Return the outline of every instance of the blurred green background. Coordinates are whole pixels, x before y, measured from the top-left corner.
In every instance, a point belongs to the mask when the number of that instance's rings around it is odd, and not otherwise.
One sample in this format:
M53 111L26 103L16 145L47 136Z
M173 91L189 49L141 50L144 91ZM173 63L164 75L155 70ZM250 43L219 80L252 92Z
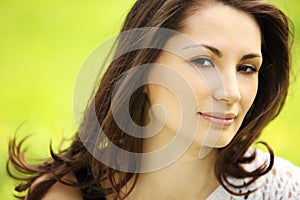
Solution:
M0 6L0 104L0 133L2 138L0 142L0 199L11 200L15 183L6 176L5 165L7 158L7 152L8 140L16 134L19 138L29 134L33 134L27 142L29 157L40 158L48 156L48 146L51 138L56 148L62 136L71 137L75 129L72 110L72 101L73 89L76 77L82 63L92 50L105 39L118 32L126 14L135 0L66 0L62 1L54 0L30 0L26 1L14 0L0 0ZM300 14L297 10L300 6L300 2L295 0L274 0L273 2L282 8L295 23L296 35L293 53L294 57L293 61L294 65L292 83L287 103L281 115L266 128L261 139L267 141L275 151L276 155L286 158L300 166L299 149L300 120L297 118L300 110L300 90L296 89L300 87L300 80L296 80L300 72L299 40ZM23 123L22 127L16 132L17 128Z

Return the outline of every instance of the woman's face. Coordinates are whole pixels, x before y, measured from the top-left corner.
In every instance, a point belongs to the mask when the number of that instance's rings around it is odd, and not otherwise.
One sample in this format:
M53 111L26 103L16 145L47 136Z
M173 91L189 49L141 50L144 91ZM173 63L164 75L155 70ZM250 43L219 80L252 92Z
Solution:
M161 133L165 136L154 136L156 137L172 139L181 127L181 118L184 118L191 123L197 122L197 127L196 134L193 143L201 146L204 145L214 147L224 147L230 142L237 132L247 112L251 106L256 96L258 85L258 71L262 63L261 46L261 35L259 27L254 19L248 14L225 5L217 4L215 5L203 8L188 17L185 21L185 25L181 32L196 41L193 45L183 44L177 38L172 38L167 41L166 46L180 46L181 50L180 54L184 55L185 59L168 51L162 51L156 63L163 65L177 73L189 84L191 93L181 86L185 85L179 81L175 81L175 87L177 92L182 94L176 94L166 87L158 84L148 84L147 89L151 105L161 105L164 109L166 113L166 121L164 121L164 115L160 112L152 111L155 120L165 122ZM173 81L174 76L164 72L158 67L153 67L148 76L148 81L159 80L157 79ZM189 105L188 112L182 112L182 105ZM196 100L196 104L191 103L194 97ZM192 123L190 127L195 127ZM186 98L178 99L183 96Z

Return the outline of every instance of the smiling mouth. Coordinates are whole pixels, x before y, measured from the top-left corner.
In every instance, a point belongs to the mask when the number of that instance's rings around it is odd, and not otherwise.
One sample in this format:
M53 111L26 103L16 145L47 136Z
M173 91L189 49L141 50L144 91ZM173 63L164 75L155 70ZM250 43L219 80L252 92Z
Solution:
M202 118L210 122L211 123L221 126L228 126L232 125L234 121L237 116L238 115L236 115L232 113L224 114L226 113L206 113L198 112Z

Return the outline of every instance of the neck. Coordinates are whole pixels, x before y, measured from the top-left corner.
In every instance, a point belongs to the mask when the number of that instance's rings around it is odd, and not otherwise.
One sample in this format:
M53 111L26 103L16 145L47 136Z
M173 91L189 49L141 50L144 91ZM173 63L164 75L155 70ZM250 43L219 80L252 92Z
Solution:
M214 167L218 152L218 149L212 149L208 155L201 159L198 158L200 146L196 144L192 144L175 162L161 169L146 173L140 173L138 180L133 190L128 199L205 199L217 188L219 184L215 176ZM144 143L144 152L151 152L158 149L162 146L161 141L168 142L168 135L163 133L163 138L156 136L150 139L146 139ZM151 159L141 164L142 166L151 163Z

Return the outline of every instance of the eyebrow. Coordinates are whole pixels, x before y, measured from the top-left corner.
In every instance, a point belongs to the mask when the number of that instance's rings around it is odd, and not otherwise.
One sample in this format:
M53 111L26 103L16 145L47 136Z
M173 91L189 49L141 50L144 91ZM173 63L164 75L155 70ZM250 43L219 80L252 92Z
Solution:
M223 55L221 51L214 47L204 44L195 44L197 45L192 45L182 48L184 49L193 48L200 47L198 46L203 47L209 50L216 55L221 58L223 57ZM251 54L247 54L242 57L241 60L245 60L253 58L257 58L257 57L261 58L262 56L261 54L257 53L249 53Z

